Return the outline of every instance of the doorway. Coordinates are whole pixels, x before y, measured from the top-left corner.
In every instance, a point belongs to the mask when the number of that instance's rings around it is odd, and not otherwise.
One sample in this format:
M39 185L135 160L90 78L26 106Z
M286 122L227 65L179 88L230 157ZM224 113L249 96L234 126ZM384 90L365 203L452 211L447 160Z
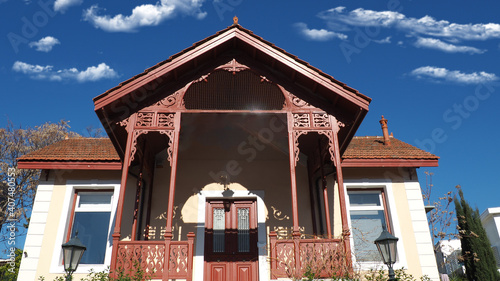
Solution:
M258 240L256 199L219 199L208 199L206 203L205 254L204 253L205 265L205 280L210 281L240 280L243 281L254 281L258 280L258 249L257 244Z

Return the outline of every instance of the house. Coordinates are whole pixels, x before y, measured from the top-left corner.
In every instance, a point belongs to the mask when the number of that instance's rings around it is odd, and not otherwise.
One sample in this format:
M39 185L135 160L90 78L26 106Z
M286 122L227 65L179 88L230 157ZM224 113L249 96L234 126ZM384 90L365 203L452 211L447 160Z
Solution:
M440 240L436 245L436 259L438 267L440 274L446 274L447 276L460 275L465 275L465 268L463 264L460 260L461 255L462 257L461 243L460 239L450 239L448 240Z
M488 208L480 215L482 225L486 231L487 236L491 244L494 256L496 261L497 266L500 272L500 207L495 207L493 208Z
M41 275L48 280L63 273L61 245L77 234L87 249L75 276L82 277L91 269L98 271L107 268L128 272L138 265L156 280L275 280L304 272L312 264L327 261L329 256L338 255L337 267L320 269L323 278L336 272L384 267L373 241L385 227L399 239L397 268L405 267L414 276L428 275L433 280L439 279L416 168L438 165L438 157L390 136L385 117L381 121L383 136L355 137L356 132L367 112L371 99L244 28L235 21L233 25L195 44L94 98L95 110L110 139L68 139L19 158L19 168L42 170L25 246L19 280L34 280Z

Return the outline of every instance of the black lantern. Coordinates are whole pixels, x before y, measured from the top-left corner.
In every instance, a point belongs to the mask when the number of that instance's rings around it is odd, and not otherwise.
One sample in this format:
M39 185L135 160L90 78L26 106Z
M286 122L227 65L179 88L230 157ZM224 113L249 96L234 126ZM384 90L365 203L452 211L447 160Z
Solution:
M397 242L399 239L388 232L385 227L384 228L381 234L374 242L376 244L377 248L383 259L384 264L388 265L389 271L389 277L388 281L393 281L397 280L393 269L393 265L396 261L397 253Z
M67 274L66 280L72 280L72 274L76 270L85 251L86 247L82 243L78 237L77 238L78 233L76 233L76 236L71 239L66 243L62 244L64 269Z

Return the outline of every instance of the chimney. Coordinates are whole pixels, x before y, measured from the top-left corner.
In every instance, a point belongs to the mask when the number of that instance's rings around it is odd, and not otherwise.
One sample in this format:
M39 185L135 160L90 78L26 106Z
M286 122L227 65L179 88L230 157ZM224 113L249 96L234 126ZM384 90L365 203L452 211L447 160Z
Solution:
M383 114L380 121L379 121L381 125L383 134L384 141L384 145L391 146L391 143L388 131L388 125L387 127L388 120L384 118Z

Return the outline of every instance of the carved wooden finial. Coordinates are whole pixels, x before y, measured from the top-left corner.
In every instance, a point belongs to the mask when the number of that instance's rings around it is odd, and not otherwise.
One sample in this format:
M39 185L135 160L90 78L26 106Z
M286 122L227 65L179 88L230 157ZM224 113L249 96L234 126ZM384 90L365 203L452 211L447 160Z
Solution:
M238 25L238 18L239 17L235 16L233 18L233 25Z

